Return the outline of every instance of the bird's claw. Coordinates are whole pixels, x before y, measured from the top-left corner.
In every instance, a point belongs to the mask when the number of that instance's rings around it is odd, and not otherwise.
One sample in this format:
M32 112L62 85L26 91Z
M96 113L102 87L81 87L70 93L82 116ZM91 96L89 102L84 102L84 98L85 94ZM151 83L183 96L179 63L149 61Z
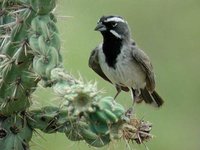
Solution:
M131 118L131 116L132 116L134 111L133 107L131 107L125 112L125 116L129 118Z

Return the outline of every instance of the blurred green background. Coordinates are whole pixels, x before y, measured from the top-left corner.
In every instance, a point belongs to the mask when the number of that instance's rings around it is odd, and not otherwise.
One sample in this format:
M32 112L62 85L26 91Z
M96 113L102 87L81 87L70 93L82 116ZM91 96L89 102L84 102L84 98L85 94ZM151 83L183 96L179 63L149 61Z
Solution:
M199 140L200 134L200 78L200 0L106 0L58 0L58 5L56 9L56 14L58 17L58 25L62 42L62 53L64 60L64 64L65 68L77 77L81 74L85 80L98 80L98 89L103 89L107 92L104 94L114 96L115 90L112 85L105 82L94 73L88 66L88 59L90 52L102 39L101 35L93 30L98 20L102 15L115 14L123 16L128 21L134 39L138 44L140 48L144 49L151 59L155 69L157 85L157 90L165 100L165 105L159 110L143 104L136 106L136 111L139 118L143 118L152 122L153 126L152 132L156 137L146 144L150 150L200 150L200 144ZM82 142L71 142L62 134L45 135L41 133L42 137L35 135L32 144L32 150L66 150L68 149L79 150L95 149ZM43 105L51 103L49 101L55 97L53 94L49 95L49 90L39 89L36 93L35 99L43 101ZM107 149L111 150L128 149L124 141L116 141L101 149L105 150ZM127 108L131 103L130 93L123 93L116 100ZM144 150L146 146L142 145L138 146L135 144L130 143L131 148Z

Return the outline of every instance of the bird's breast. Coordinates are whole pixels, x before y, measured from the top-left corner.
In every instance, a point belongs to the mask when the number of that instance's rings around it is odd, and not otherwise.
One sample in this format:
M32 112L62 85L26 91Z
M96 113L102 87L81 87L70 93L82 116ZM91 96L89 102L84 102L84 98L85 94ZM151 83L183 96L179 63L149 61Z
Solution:
M117 58L116 61L115 66L114 68L109 66L109 64L107 64L106 59L104 53L100 52L99 53L99 62L102 69L105 75L110 79L113 84L116 84L129 87L136 88L142 88L146 86L145 79L146 77L144 73L140 67L132 58L131 54L127 52L125 53L122 52Z

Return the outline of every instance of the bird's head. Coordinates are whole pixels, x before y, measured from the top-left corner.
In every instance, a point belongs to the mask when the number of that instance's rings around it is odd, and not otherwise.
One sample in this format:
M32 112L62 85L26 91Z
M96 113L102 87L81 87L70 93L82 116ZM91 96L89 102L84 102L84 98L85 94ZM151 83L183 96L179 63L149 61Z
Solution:
M127 21L125 21L122 17L118 16L102 16L98 22L96 27L95 30L96 31L100 31L104 38L107 36L112 36L119 39L126 39L130 38L130 33Z

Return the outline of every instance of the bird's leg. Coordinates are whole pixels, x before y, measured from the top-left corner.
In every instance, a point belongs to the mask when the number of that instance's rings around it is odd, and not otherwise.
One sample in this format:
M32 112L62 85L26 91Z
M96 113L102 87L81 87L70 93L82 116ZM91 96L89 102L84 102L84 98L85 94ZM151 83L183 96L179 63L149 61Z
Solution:
M115 96L114 97L115 100L121 91L121 87L118 85L116 85L116 88L117 92Z
M139 102L140 98L140 91L136 89L131 88L131 92L132 102L132 106L126 111L125 116L129 117L130 118L132 116L134 109L135 102Z
M132 87L131 90L131 94L132 102L132 106L133 108L136 100L136 92Z
M140 90L131 88L131 90L132 94L131 92L132 95L133 107L136 101L137 104L138 102L139 104L142 100L140 95L140 93L141 95Z

